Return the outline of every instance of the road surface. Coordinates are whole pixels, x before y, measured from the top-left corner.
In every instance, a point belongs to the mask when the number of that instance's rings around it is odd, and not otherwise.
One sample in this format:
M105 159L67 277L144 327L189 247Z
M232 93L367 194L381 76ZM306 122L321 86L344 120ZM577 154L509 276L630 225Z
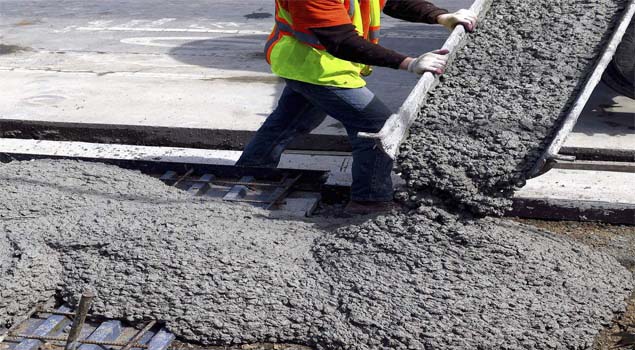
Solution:
M264 59L263 45L273 23L273 0L216 1L84 0L42 1L0 0L0 48L0 79L3 83L3 93L0 99L0 123L8 121L1 129L13 135L20 134L24 137L51 137L109 142L160 144L182 141L180 146L240 148L273 109L283 86L278 78L272 75ZM411 56L439 48L449 33L440 26L413 24L386 18L384 25L382 44ZM417 77L406 72L380 68L369 79L369 85L386 104L396 111L417 81ZM313 134L330 135L326 138L304 138L295 144L295 148L347 150L348 146L342 125L328 118ZM439 6L454 10L471 5L469 1L438 1ZM22 121L32 121L33 135L23 128ZM85 133L85 125L91 125L91 132Z

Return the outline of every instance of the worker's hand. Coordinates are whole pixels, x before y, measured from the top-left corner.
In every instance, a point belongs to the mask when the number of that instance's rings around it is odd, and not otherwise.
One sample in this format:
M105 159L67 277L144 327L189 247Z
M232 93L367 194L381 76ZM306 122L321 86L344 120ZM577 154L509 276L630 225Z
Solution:
M443 74L447 65L448 57L447 55L449 51L446 49L440 49L422 55L417 58L408 58L402 62L401 68L420 75L426 72L430 72L438 74Z
M477 22L477 16L472 10L462 9L458 11L453 13L443 14L437 16L437 23L442 25L450 30L454 29L456 25L463 25L467 32L472 32L475 30Z

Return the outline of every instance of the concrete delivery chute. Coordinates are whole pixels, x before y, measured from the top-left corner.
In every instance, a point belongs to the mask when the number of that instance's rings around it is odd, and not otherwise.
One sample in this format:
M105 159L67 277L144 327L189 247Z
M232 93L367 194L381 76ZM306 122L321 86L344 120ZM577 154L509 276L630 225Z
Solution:
M426 95L439 83L439 76L426 71L420 79L397 113L393 114L382 129L377 133L367 133L363 132L359 133L359 137L377 139L379 146L393 159L398 155L399 147L407 135L410 126L418 116L422 106L425 102ZM468 38L468 34L463 26L456 26L444 44L442 48L448 51L450 65L457 52L465 43ZM476 0L469 9L481 18L485 16L489 7L493 0Z

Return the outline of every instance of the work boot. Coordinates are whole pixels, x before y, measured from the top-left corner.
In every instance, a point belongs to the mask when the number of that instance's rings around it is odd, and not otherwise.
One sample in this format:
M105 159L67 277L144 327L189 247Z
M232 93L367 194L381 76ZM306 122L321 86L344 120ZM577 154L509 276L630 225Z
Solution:
M351 215L364 215L377 214L390 213L393 209L397 209L397 205L392 201L355 201L351 200L344 209L344 213Z

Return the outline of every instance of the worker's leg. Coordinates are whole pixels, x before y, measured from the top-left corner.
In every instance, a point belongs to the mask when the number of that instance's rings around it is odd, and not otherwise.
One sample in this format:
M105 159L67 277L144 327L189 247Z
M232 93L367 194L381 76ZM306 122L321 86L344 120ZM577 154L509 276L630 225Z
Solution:
M368 88L347 89L315 85L289 80L286 85L305 96L311 103L342 123L346 128L353 150L353 182L351 190L351 198L355 201L388 201L393 199L393 189L391 177L393 162L391 158L377 146L374 140L356 137L359 131L370 132L378 132L383 126L392 113Z
M286 86L275 110L266 120L246 147L236 165L241 166L266 167L277 167L282 153L295 136L308 133L319 125L324 119L327 114L315 107L301 94Z

